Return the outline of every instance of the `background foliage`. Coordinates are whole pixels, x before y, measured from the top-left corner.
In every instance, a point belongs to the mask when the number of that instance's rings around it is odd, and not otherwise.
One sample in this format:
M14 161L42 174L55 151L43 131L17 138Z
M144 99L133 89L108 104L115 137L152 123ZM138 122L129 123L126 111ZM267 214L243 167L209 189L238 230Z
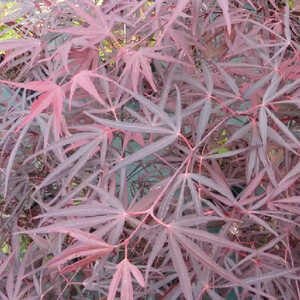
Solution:
M299 299L300 251L299 239L300 165L299 157L300 109L300 5L295 1L258 0L234 1L169 0L165 1L109 0L100 1L78 0L1 1L0 26L0 221L0 295L2 299Z

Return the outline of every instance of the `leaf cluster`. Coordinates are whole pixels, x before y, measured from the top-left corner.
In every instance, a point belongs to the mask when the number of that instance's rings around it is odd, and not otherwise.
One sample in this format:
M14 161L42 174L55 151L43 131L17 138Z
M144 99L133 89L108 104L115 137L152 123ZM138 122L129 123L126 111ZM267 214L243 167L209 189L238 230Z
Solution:
M0 299L290 299L300 299L300 228L300 81L299 6L288 1L179 0L175 1L117 0L96 1L86 0L49 0L29 1L19 0L6 7L7 13L0 15L1 35L12 38L0 40L0 223Z

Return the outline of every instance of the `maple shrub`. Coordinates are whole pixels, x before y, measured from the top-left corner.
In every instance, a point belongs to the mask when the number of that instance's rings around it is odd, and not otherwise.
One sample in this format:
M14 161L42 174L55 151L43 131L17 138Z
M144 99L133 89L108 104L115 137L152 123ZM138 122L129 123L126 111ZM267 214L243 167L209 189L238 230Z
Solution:
M224 0L102 0L16 0L9 2L1 1L0 22L0 298L7 300L60 299L171 299L253 299L300 300L300 94L300 6L297 1L255 0L232 1Z

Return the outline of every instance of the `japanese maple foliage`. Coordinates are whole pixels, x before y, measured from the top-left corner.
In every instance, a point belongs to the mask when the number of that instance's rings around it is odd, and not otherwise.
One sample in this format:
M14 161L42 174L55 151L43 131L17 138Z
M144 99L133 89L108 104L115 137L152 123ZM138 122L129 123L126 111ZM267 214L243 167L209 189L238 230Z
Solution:
M0 64L0 294L1 299L245 299L300 299L300 35L300 8L296 1L160 0L97 0L17 0L2 5L0 37L11 36L0 40L1 59Z

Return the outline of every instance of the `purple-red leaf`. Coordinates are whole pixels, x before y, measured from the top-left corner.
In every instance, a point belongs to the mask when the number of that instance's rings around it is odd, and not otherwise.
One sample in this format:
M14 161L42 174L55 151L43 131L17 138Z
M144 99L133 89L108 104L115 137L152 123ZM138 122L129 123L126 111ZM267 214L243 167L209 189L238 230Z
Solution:
M179 246L176 240L172 234L169 234L168 240L169 242L170 248L170 252L172 260L174 267L177 272L179 279L180 284L184 295L185 299L191 300L193 299L192 288L190 278L187 267L185 263Z
M229 4L228 0L217 0L217 1L223 12L224 18L227 25L227 30L229 35L231 35L231 19L229 13Z
M18 87L37 91L42 93L32 104L30 113L26 116L17 128L16 131L18 131L38 116L45 110L52 105L53 110L54 120L54 130L59 134L61 134L62 114L63 103L65 96L64 92L62 88L56 84L48 80L44 81L36 81L25 83L18 83L7 81L1 81L1 82Z

